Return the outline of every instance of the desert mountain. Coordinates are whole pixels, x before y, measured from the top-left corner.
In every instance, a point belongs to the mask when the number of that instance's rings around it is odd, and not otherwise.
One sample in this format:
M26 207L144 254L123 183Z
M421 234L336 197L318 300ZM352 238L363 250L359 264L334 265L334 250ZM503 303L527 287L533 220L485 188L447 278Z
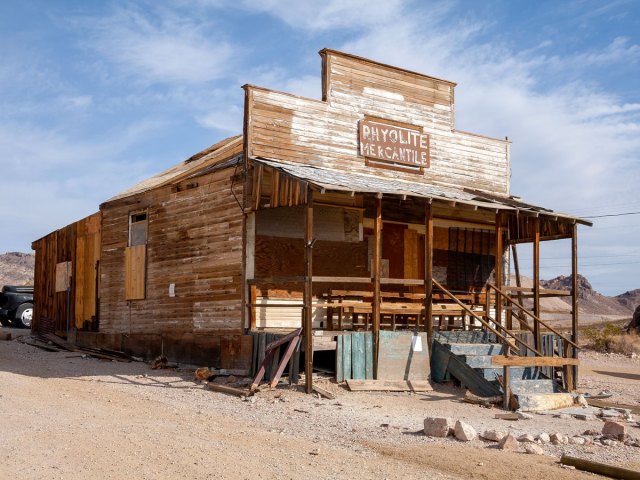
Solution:
M620 303L628 307L633 312L636 306L640 305L640 289L633 289L635 290L628 291L615 297Z
M5 285L18 285L33 284L34 276L35 255L31 253L10 252L0 255L0 288Z
M629 298L627 302L621 301L620 296L612 297L605 296L594 290L589 281L583 275L578 275L578 297L580 310L588 313L600 315L628 315L633 313L635 305L631 306L633 299ZM544 288L562 290L571 290L572 276L560 276L550 280L541 280L541 286ZM570 299L566 298L564 299L568 304Z

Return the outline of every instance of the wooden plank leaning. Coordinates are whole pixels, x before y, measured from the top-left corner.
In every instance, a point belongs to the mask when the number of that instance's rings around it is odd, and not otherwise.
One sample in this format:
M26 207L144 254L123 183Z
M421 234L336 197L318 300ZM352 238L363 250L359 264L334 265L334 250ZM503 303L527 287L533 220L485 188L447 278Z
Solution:
M271 380L270 385L272 388L276 386L285 368L292 356L300 341L303 328L298 328L281 338L268 344L265 349L265 356L250 387L251 392L255 391L258 387L266 372L266 366L274 360L274 356L281 346L288 342L288 346L283 357L278 364L276 371Z

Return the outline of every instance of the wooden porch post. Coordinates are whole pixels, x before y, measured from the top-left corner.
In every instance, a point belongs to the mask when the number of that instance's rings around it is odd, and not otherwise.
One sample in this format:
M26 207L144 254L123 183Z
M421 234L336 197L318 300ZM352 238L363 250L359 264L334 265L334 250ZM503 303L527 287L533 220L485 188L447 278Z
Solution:
M504 253L503 236L502 215L500 211L496 212L495 229L495 283L498 288L502 290L503 282L503 257ZM496 293L495 306L495 313L496 323L500 325L502 324L502 297Z
M572 340L576 345L578 342L578 263L578 237L577 223L573 225L572 238L572 301ZM577 365L573 367L574 371L573 378L573 389L577 389L578 379L578 367ZM573 358L578 358L578 352L576 348L572 348L573 352Z
M522 287L519 267L519 263L517 251L517 246L514 242L511 247L514 269L516 285L519 289ZM524 325L528 325L528 321L526 317L521 313L523 312L518 312L517 318L520 324L519 326L522 331ZM518 302L522 305L524 304L522 291L518 290L516 295Z
M304 305L303 310L304 314L303 321L305 356L305 387L306 393L312 393L313 387L313 350L312 313L312 280L313 240L313 191L308 188L307 203L305 211L305 230L304 235L305 247L304 262L305 260L304 285Z
M534 296L533 301L533 313L540 319L540 222L539 218L534 218L534 226L535 230L534 232L533 255L533 292ZM540 351L541 341L541 334L539 322L534 320L534 345L536 350Z
M425 323L425 327L427 332L430 356L431 354L431 346L433 334L432 302L433 296L433 284L432 280L433 274L433 227L432 200L429 198L425 204L425 249L424 254L425 262L424 281L425 297L424 301Z
M373 278L373 293L372 320L374 348L374 378L377 378L379 340L380 320L380 313L381 291L380 283L381 269L381 256L382 244L381 240L382 230L382 194L376 194L375 201L376 216L374 222L374 250L372 270Z

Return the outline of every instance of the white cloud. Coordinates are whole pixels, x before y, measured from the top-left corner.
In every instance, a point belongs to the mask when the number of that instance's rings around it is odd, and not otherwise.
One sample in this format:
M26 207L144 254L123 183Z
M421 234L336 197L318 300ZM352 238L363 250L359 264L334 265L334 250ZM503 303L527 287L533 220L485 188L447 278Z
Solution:
M190 18L179 15L171 10L144 11L132 7L118 9L111 15L103 19L90 18L76 19L75 24L79 26L89 26L93 39L89 46L95 49L105 58L119 67L125 76L151 83L164 83L197 84L211 81L226 76L233 63L234 47L219 34L216 26L200 18Z
M243 120L244 110L239 106L235 105L231 105L224 109L207 111L209 112L196 118L197 122L204 127L221 131L236 135L242 132L243 126Z
M457 82L456 99L456 126L460 129L502 138L506 135L514 142L511 149L512 191L526 200L561 211L583 209L580 214L587 215L615 200L636 198L637 186L640 182L640 131L639 104L623 101L606 88L595 83L592 69L637 61L640 48L623 38L616 38L606 47L563 57L543 55L542 51L552 46L551 42L543 42L526 51L515 51L510 45L480 39L496 37L484 34L491 26L482 22L450 15L445 5L435 12L404 9L396 4L394 8L403 20L401 29L381 29L371 26L340 46L341 50ZM604 245L611 251L625 251L637 227L631 226L631 232L622 231L620 237L612 237L610 228L595 226L584 238L580 251L587 256ZM606 277L605 270L592 268L593 280L610 293L626 281L602 283ZM584 72L577 79L557 87L550 86L547 76L562 73L574 78L577 71ZM290 21L291 25L304 29L307 24ZM285 14L274 8L271 13L287 18ZM553 275L553 268L544 272Z
M26 124L15 124L3 123L0 129L0 157L2 161L6 201L0 202L0 216L6 229L11 224L11 235L4 235L0 240L0 251L29 251L31 242L50 232L96 211L101 202L161 168L144 158L126 158L126 152L142 137L159 126L155 121L143 121L133 126L103 135L100 141L75 137L66 133L46 130Z

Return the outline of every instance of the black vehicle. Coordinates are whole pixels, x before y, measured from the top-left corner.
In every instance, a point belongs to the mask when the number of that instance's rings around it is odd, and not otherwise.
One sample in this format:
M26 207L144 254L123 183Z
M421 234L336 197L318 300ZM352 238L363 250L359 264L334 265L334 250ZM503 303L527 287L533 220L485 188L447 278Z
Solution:
M0 323L4 326L12 326L26 328L30 328L33 314L33 286L4 286L0 295Z

